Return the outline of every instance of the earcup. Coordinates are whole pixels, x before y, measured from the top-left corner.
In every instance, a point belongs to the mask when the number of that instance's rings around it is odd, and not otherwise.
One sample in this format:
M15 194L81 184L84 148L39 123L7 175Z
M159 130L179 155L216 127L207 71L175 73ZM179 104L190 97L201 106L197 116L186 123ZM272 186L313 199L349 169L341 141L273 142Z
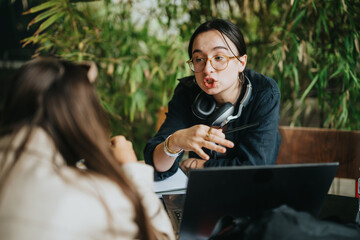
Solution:
M229 102L227 102L211 114L208 118L208 125L213 126L220 126L223 121L225 120L234 113L234 105Z
M247 87L242 91L245 91L244 95L240 101L239 108L236 115L231 115L234 113L235 109L234 105L229 102L226 103L216 110L216 103L215 99L211 96L202 91L198 94L194 101L192 105L192 111L195 116L203 120L207 120L207 124L211 126L218 126L222 127L227 124L231 121L240 117L242 112L243 108L245 108L250 100L252 93L252 84L245 74L244 78L246 81L245 86Z
M216 102L212 96L207 94L204 92L200 92L193 102L192 107L193 114L200 119L205 120L207 120L207 124L211 126L219 126L227 117L232 115L234 111L234 107L230 102L226 103L216 110Z
M213 113L216 107L216 102L213 98L212 96L208 95L204 92L201 91L197 96L194 101L192 105L192 111L194 115L200 119L205 120Z

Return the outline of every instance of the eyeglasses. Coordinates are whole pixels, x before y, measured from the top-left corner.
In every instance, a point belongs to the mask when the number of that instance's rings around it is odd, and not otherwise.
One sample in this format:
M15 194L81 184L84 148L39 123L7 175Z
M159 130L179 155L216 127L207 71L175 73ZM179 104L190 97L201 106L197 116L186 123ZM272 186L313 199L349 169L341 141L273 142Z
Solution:
M214 69L218 71L221 71L226 69L230 60L230 59L237 58L236 56L228 57L230 56L220 55L216 55L211 58L204 58L196 57L189 60L187 62L190 68L193 72L201 72L204 70L207 60L209 60L211 65L213 68Z

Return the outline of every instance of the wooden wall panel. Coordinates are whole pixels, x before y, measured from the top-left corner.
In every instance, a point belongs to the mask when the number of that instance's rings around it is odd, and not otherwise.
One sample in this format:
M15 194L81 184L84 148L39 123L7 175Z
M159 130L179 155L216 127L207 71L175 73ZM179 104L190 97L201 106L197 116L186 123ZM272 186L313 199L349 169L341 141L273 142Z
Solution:
M279 130L282 138L277 164L300 163L312 163L335 162L339 162L340 164L336 177L351 178L355 179L360 177L360 131L346 131L330 129L295 127L294 127L279 126Z

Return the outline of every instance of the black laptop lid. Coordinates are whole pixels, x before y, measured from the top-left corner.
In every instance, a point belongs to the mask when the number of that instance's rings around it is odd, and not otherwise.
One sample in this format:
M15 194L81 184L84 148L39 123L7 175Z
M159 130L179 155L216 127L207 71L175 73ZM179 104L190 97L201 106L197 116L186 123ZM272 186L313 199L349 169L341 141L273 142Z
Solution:
M273 208L285 204L297 210L308 212L317 217L338 168L338 163L322 163L320 164L300 164L234 167L210 168L190 171L189 178L180 231L180 239L206 239L210 234L217 221L222 217L227 215L235 217L254 216L260 214L265 210Z

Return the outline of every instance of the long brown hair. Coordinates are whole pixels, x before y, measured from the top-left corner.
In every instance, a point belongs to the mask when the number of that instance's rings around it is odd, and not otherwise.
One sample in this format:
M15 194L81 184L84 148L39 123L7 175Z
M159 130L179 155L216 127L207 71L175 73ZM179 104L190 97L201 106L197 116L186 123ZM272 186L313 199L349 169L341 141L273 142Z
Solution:
M12 80L8 90L0 125L0 137L10 134L14 135L26 126L27 132L26 136L15 154L14 166L19 158L31 135L32 130L39 127L43 128L53 140L57 148L63 157L67 165L76 169L76 163L81 159L85 159L87 171L78 170L80 174L101 175L115 182L123 191L133 204L136 212L135 220L139 229L139 238L144 239L155 239L155 231L150 222L149 218L145 212L138 193L133 185L123 174L119 164L115 159L111 151L109 143L109 129L108 120L100 104L95 90L88 77L88 67L66 61L53 58L41 58L30 61L20 68ZM0 190L4 189L4 183L11 169L1 179Z

